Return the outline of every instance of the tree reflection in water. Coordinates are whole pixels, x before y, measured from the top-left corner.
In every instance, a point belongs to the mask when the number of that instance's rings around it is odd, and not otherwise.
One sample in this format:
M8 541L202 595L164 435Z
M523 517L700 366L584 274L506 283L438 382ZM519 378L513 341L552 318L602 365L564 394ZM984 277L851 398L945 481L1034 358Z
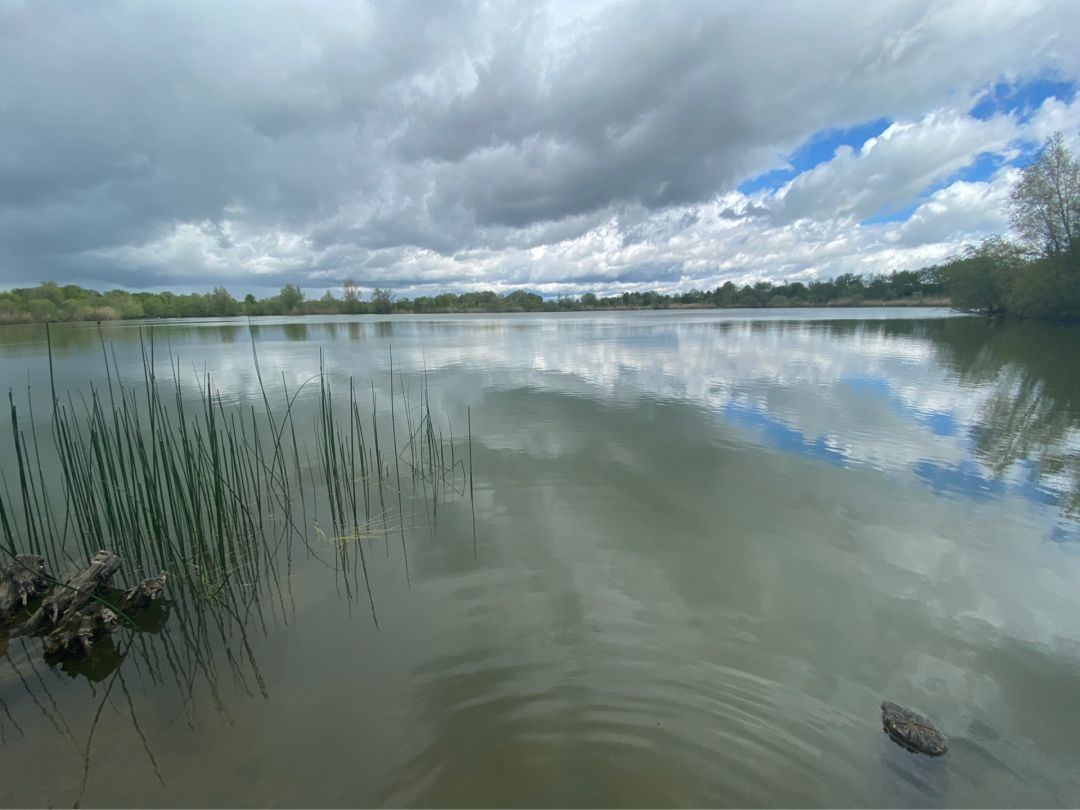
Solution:
M1077 372L1077 359L1080 355L1080 327L1069 325L989 320L978 318L960 318L931 321L886 321L881 326L890 335L905 335L929 340L938 351L939 357L966 385L990 392L977 423L971 429L974 456L998 479L1019 471L1027 478L1036 497L1058 503L1066 517L1074 519L1080 514L1080 376Z

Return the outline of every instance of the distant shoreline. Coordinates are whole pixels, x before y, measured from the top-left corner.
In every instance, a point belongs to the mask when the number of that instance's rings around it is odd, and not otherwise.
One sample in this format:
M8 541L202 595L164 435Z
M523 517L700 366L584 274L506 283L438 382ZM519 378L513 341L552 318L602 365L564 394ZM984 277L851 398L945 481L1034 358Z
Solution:
M271 314L199 315L120 317L92 318L61 320L28 320L0 322L0 327L10 327L97 323L120 323L134 321L174 321L204 319L276 318L301 319L332 316L370 316L485 315L515 314L544 315L573 313L578 314L590 314L610 312L691 310L733 310L774 312L809 309L880 309L884 308L925 309L952 308L948 299L915 301L900 299L894 300L851 302L835 302L786 306L727 306L704 303L673 303L661 306L643 306L623 305L566 310L482 309L436 309L419 312L411 310L399 310L388 313L370 313L315 312L275 315Z
M658 307L640 306L623 306L599 307L575 311L598 312L617 310L622 311L681 309L703 309L726 310L736 309L749 310L827 309L836 308L948 308L952 305L948 299L913 301L909 299L899 299L895 300L867 301L856 303L851 302L803 303L787 306L727 306L704 303L682 304L673 304Z
M364 300L364 291L350 279L342 283L342 297L336 297L330 288L320 298L308 298L296 284L285 284L277 294L259 300L251 292L238 301L225 287L217 286L210 293L134 292L117 289L105 292L47 281L33 287L0 291L0 323L98 322L102 321L207 317L324 315L453 314L524 312L568 312L652 309L787 309L801 307L830 307L947 306L951 301L933 268L865 277L849 273L827 281L793 282L778 285L765 281L739 287L730 281L712 290L693 289L682 292L633 291L604 297L591 293L550 298L520 288L503 294L490 290L398 297L390 288L371 288L369 300Z

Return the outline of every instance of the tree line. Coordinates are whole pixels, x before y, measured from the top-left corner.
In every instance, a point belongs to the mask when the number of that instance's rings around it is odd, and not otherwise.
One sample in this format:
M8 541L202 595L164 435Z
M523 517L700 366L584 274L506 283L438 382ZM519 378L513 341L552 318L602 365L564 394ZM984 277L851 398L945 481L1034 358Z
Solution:
M0 323L20 323L168 318L346 314L542 312L693 307L777 307L948 304L935 269L869 276L846 274L830 280L779 284L761 282L740 287L730 282L711 290L697 290L670 294L654 291L638 291L603 297L591 293L547 299L523 289L501 294L491 291L440 294L431 296L396 297L390 289L375 288L367 298L353 282L346 282L340 296L328 291L320 297L308 298L299 286L287 283L276 295L257 300L252 294L239 300L221 286L209 293L131 292L120 290L100 292L75 285L58 285L53 281L0 293Z

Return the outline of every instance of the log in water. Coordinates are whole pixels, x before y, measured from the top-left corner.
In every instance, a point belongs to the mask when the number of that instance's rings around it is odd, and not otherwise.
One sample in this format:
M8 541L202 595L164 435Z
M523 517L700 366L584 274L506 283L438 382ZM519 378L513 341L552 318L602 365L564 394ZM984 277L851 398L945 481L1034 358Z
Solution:
M0 622L5 622L19 611L25 609L29 603L43 593L48 583L48 578L45 573L43 558L37 555L27 554L15 555L13 564L0 571Z
M56 659L79 659L91 656L95 643L114 629L120 622L119 616L127 617L146 609L162 596L167 578L165 573L143 580L129 590L117 592L110 586L111 579L122 563L116 554L103 550L96 553L90 562L63 583L45 573L43 558L35 555L18 555L14 563L0 574L0 618L7 624L44 592L41 603L24 623L14 628L14 633L44 635L45 656ZM49 582L53 583L51 590L45 591Z

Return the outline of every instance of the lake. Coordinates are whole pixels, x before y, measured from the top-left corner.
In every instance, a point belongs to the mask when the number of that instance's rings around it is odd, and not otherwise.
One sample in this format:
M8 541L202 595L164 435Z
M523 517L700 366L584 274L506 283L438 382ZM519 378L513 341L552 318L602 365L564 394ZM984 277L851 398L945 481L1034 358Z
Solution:
M440 494L412 488L386 530L338 546L311 490L297 543L275 548L259 581L234 581L245 609L198 611L175 592L171 611L152 632L119 631L99 661L80 667L47 665L37 638L9 638L0 668L0 802L5 806L340 806L344 805L541 806L1076 806L1080 792L1080 328L953 317L943 310L678 311L559 315L321 318L156 322L152 363L162 376L177 369L184 400L197 402L209 372L227 410L295 407L299 446L311 445L320 362L343 403L349 376L384 416L391 396L390 347L398 390L411 388L454 453L453 480ZM105 379L106 357L125 386L141 383L149 323L52 326L52 364L56 387L77 402ZM0 329L0 377L27 421L27 388L49 468L49 356L43 326ZM949 736L950 752L939 760L907 753L882 734L879 705L887 699L927 714ZM8 408L0 423L6 491L18 500ZM318 463L297 453L297 467Z

